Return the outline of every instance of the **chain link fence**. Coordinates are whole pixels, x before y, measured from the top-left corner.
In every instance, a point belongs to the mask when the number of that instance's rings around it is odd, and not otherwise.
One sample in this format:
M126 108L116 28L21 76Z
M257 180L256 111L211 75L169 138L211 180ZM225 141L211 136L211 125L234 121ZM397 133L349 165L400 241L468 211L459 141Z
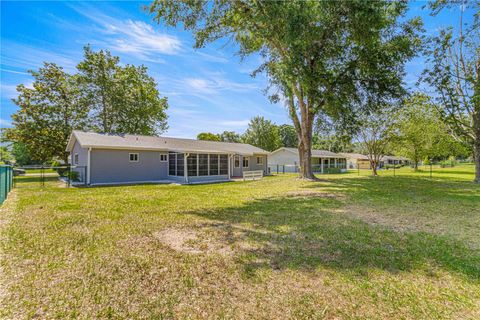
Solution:
M71 166L67 165L63 166L41 166L25 166L13 168L13 186L17 188L42 187L57 186L61 185L66 187L86 185L87 167L85 166Z
M11 166L1 165L0 168L0 205L4 202L12 188L13 184L13 171Z

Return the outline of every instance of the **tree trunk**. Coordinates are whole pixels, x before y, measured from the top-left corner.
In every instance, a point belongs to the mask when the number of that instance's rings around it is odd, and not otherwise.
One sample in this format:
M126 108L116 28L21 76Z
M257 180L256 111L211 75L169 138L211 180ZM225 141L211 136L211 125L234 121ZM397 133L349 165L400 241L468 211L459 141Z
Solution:
M311 141L305 140L306 139L301 139L298 149L299 151L299 155L300 167L299 174L300 178L302 178L310 180L315 180L315 177L313 173L311 162Z
M376 161L371 161L371 165L372 173L373 176L378 176L377 168L377 164Z

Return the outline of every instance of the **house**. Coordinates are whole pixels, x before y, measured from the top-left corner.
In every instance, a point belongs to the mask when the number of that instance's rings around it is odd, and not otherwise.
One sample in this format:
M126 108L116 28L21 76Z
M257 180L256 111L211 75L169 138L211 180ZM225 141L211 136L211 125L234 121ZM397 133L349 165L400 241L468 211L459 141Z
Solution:
M342 171L346 171L346 158L338 154L324 150L312 150L312 165L314 172L321 173L328 173L332 168L339 169ZM274 172L278 166L284 172L297 172L299 165L299 153L297 148L292 148L282 147L270 153L269 158L269 165Z
M411 161L407 158L400 156L382 156L380 160L380 167L383 167L389 165L402 165L400 166L408 165L410 162Z
M77 131L73 131L69 139L66 150L70 153L70 159L72 170L77 172L80 180L89 185L168 182L188 183L222 181L228 181L233 177L242 176L244 171L262 170L266 175L268 167L267 160L268 152L248 144L207 141L164 137L122 134L108 134Z
M369 158L365 155L357 153L339 153L339 155L346 157L347 164L347 168L350 169L370 169L371 167Z

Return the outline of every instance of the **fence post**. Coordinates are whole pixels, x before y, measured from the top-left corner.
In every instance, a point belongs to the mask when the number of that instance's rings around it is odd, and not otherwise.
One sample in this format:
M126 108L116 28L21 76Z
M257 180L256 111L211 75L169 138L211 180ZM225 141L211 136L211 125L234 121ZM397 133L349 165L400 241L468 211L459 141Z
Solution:
M395 164L393 168L393 172L394 178L396 176L395 172L396 166Z
M278 175L279 171L279 164L277 164L277 168L276 172Z
M70 164L67 164L67 170L68 174L67 183L67 187L70 187L71 185L71 180L70 180L72 175L71 174L71 168Z
M282 170L283 168L282 172L283 170L283 174L285 174L285 165L283 165Z
M42 163L41 170L41 185L43 188L45 184L44 181L44 166Z
M432 164L430 161L430 178L432 178Z

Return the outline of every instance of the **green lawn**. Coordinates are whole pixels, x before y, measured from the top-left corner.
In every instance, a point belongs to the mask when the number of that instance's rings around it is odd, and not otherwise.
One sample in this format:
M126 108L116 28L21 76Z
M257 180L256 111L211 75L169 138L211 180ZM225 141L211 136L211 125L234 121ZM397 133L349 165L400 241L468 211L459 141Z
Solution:
M71 318L77 319L110 318L152 319L179 318L348 319L480 319L480 187L473 184L473 165L464 165L453 168L436 169L431 180L428 171L413 172L409 169L383 171L380 177L373 178L353 171L346 174L324 175L321 182L298 181L293 174L280 175L257 181L185 186L169 185L147 185L93 188L66 188L60 183L50 180L45 188L35 187L15 189L1 210L3 255L0 259L4 289L0 318Z

